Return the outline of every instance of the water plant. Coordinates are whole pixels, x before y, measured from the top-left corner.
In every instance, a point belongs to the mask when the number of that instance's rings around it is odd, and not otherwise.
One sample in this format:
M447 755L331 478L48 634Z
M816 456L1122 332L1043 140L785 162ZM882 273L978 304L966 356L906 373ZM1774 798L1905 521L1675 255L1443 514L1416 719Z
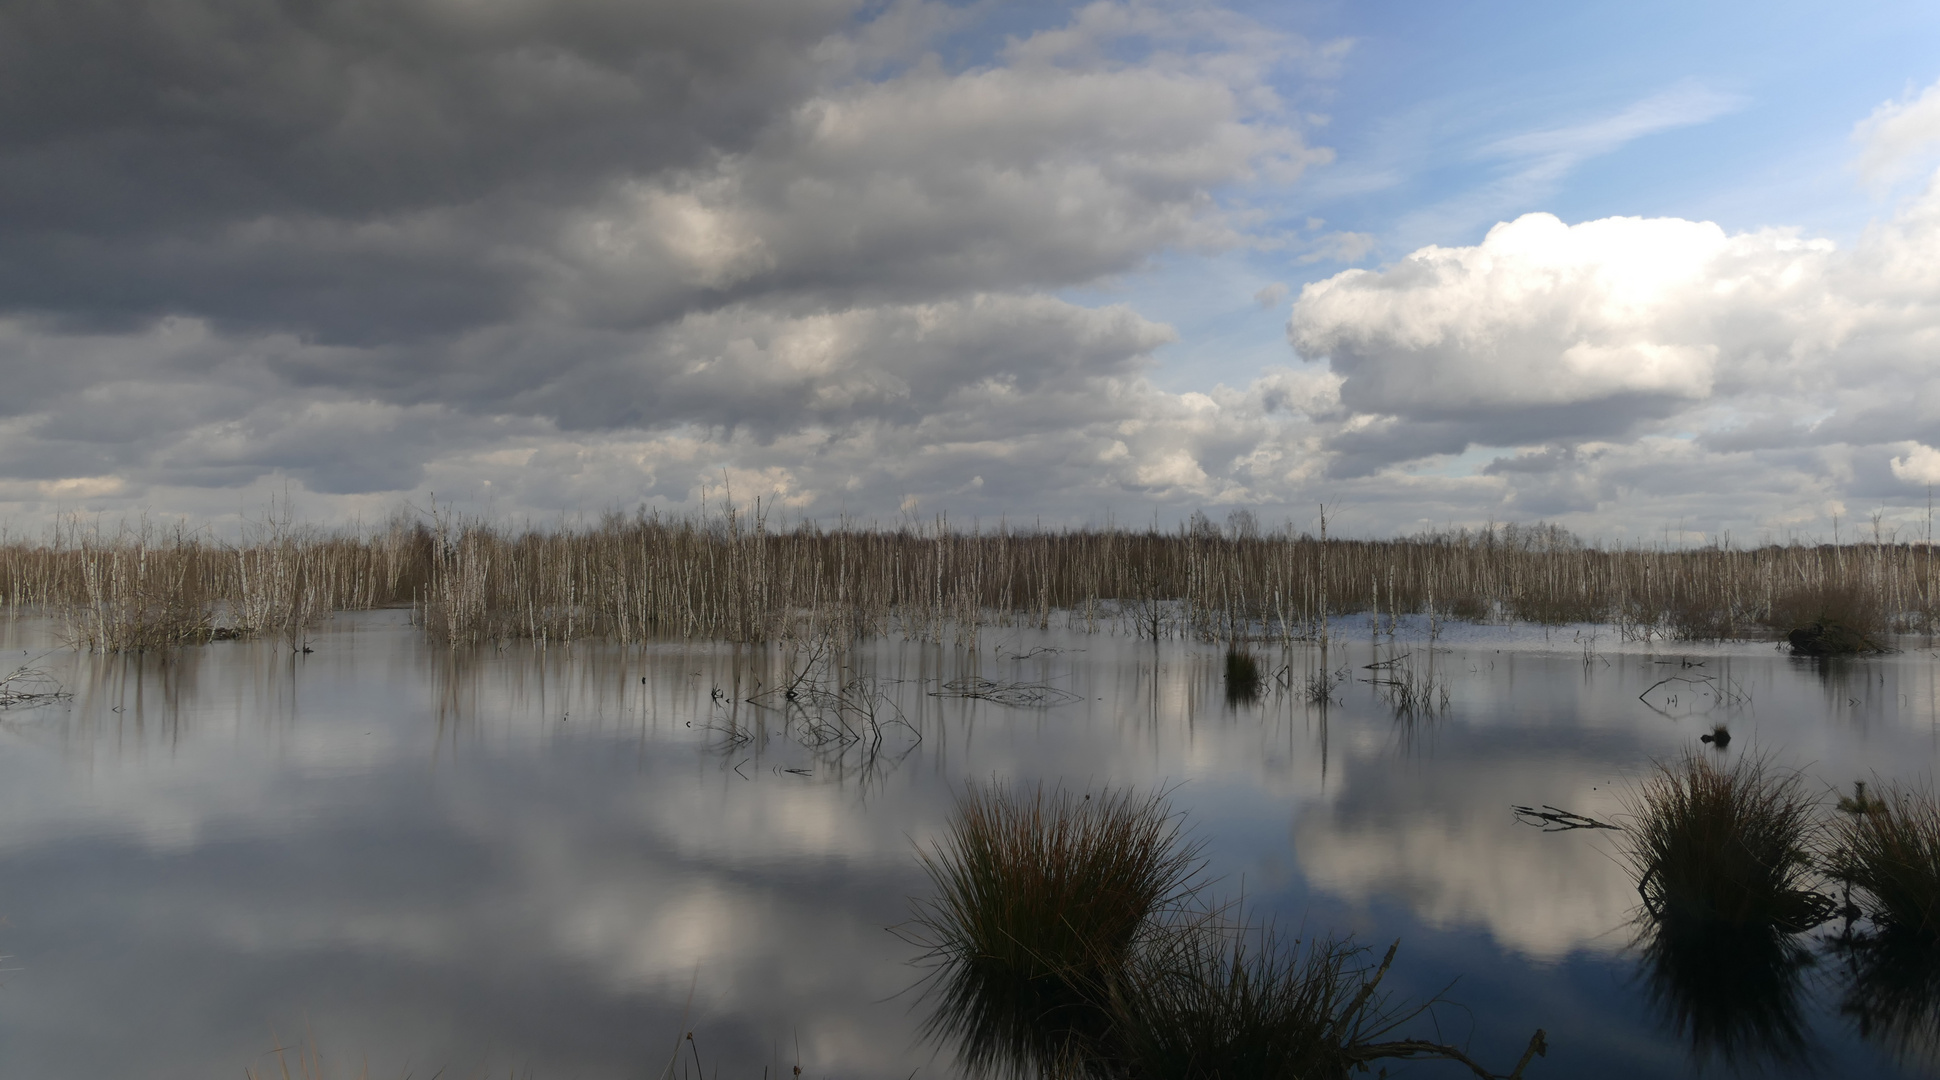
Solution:
M1821 832L1814 819L1819 807L1798 773L1779 770L1759 755L1743 754L1729 767L1689 750L1677 762L1660 764L1628 794L1627 854L1643 904L1636 940L1651 998L1701 1059L1715 1054L1729 1064L1760 1060L1792 1061L1808 1055L1800 1001L1802 973L1814 960L1797 935L1831 917L1837 906L1815 888Z
M1882 797L1869 797L1861 784L1854 799L1841 801L1851 808L1837 825L1830 865L1831 873L1859 889L1870 900L1869 911L1874 920L1909 938L1940 940L1940 806L1931 790L1915 790L1889 786Z
M1831 901L1811 888L1817 862L1813 850L1817 801L1807 795L1802 776L1774 768L1762 757L1746 753L1728 768L1691 752L1672 764L1660 763L1626 798L1631 821L1627 853L1645 907L1652 918L1706 926L1739 927L1768 925L1790 930L1807 929L1825 918Z
M1112 1022L1108 1004L1117 993L1136 948L1160 924L1154 916L1182 904L1201 865L1198 845L1186 841L1163 796L1106 791L1081 794L1061 789L1016 791L995 784L966 791L944 838L921 857L935 894L919 905L911 933L935 967L937 1002L930 1033L958 1042L965 1067L972 1072L1020 1075L1035 1070L1055 1075L1083 1071L1084 1063L1105 1058Z
M1228 705L1252 702L1259 698L1263 680L1258 661L1252 654L1235 646L1229 648L1225 656L1225 694Z
M927 1026L930 1036L957 1043L960 1062L971 1075L1093 1077L1103 1080L1195 1080L1345 1077L1377 1060L1439 1059L1460 1062L1481 1078L1497 1078L1453 1045L1385 1037L1429 1006L1394 1010L1380 988L1399 943L1374 965L1366 948L1326 937L1288 943L1269 928L1248 926L1233 908L1205 903L1195 881L1201 863L1161 795L1016 791L995 784L966 792L944 840L920 855L937 893L917 904L917 919L905 934L925 949L935 1007ZM1540 1029L1509 1077L1518 1077L1546 1047Z

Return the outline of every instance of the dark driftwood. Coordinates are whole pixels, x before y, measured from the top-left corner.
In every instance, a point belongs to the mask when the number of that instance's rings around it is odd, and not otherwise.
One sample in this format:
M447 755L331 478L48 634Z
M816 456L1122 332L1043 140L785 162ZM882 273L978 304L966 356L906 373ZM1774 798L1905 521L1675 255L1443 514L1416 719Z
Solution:
M1519 805L1513 806L1512 811L1519 821L1529 825L1541 827L1545 832L1562 831L1576 829L1598 829L1621 830L1621 826L1603 822L1587 816L1564 810L1545 804L1541 809Z
M1047 684L999 683L980 678L970 677L945 682L939 690L930 692L930 696L980 699L992 701L1006 706L1047 708L1080 700L1080 695Z

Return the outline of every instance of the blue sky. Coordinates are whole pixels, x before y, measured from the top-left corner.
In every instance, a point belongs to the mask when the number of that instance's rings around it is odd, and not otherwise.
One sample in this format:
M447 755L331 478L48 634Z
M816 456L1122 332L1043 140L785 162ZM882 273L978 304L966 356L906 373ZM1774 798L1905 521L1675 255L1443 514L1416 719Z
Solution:
M1320 42L1351 41L1335 72L1317 79L1288 64L1278 85L1293 107L1327 117L1312 137L1338 156L1291 186L1246 192L1284 229L1319 217L1327 230L1368 234L1376 245L1357 265L1377 265L1427 245L1473 245L1495 223L1543 210L1571 222L1614 216L1676 217L1716 222L1733 232L1777 225L1849 243L1914 184L1869 189L1853 170L1855 125L1883 102L1909 95L1940 77L1940 4L1640 3L1612 4L1375 2L1370 4L1234 4L1261 23ZM1126 299L1180 328L1182 340L1159 351L1163 384L1185 390L1214 379L1239 384L1286 357L1284 305L1263 311L1251 294L1276 280L1297 288L1340 271L1340 261L1300 262L1271 252L1166 257L1155 270L1082 296Z

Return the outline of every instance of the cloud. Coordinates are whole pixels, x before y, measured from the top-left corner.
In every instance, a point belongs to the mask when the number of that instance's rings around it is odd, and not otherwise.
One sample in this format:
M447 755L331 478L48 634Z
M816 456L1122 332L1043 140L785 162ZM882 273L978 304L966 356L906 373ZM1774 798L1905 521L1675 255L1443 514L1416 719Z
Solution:
M1940 146L1940 82L1935 82L1917 96L1883 103L1855 127L1852 137L1861 146L1855 165L1863 180L1875 186L1883 186L1903 179L1932 157L1936 146Z
M1042 494L1021 475L1085 488L1210 498L1235 484L1182 454L1239 452L1229 432L1205 429L1211 399L1157 392L1141 374L1174 332L1121 306L1083 307L1053 294L1142 268L1159 255L1252 243L1226 193L1253 182L1290 182L1326 152L1307 146L1274 86L1287 66L1325 71L1340 54L1203 4L1105 3L1038 10L993 46L981 8L917 2L734 0L617 7L599 0L459 6L440 0L262 5L245 12L214 0L115 14L102 7L13 6L0 14L0 358L11 379L0 413L0 504L31 518L71 498L95 508L158 503L190 513L290 479L340 512L434 484L518 508L690 497L723 468L820 511L837 498L879 508L933 488L1028 501ZM1106 460L1104 488L1070 478Z
M1133 2L1007 10L919 2L737 0L614 6L599 0L234 5L185 0L120 14L92 5L13 5L0 11L0 513L21 527L66 509L228 516L294 484L318 518L374 517L431 491L498 513L553 516L639 503L690 509L722 479L804 515L895 515L903 506L1064 522L1245 504L1269 520L1345 500L1370 532L1550 513L1593 532L1640 516L1793 528L1845 500L1910 500L1940 431L1940 396L1927 361L1940 341L1940 197L1918 196L1846 249L1781 229L1732 234L1706 222L1622 217L1572 224L1538 213L1500 224L1475 246L1425 247L1382 268L1349 270L1301 290L1288 325L1296 356L1231 385L1161 386L1151 374L1176 331L1129 306L1074 302L1167 259L1241 249L1254 258L1365 260L1374 240L1315 222L1281 236L1247 200L1328 160L1290 100L1340 66L1343 45L1307 43L1211 5ZM1737 101L1692 83L1584 124L1497 140L1484 154L1531 183L1648 134L1718 116ZM1867 122L1896 146L1925 96Z
M1608 113L1569 124L1493 138L1481 144L1449 148L1494 175L1489 180L1452 197L1430 203L1404 214L1390 233L1417 239L1469 235L1479 227L1540 208L1582 164L1655 134L1706 123L1744 107L1747 99L1687 81ZM1370 171L1348 182L1349 189L1376 189L1399 184L1403 175L1427 167L1427 161ZM1412 117L1408 126L1415 140L1429 140L1433 130L1463 125L1456 117L1424 112Z
M1341 419L1316 418L1311 434L1339 481L1433 486L1491 503L1503 515L1555 514L1608 523L1621 505L1756 529L1787 528L1829 514L1851 495L1904 505L1939 470L1928 447L1940 444L1940 392L1934 389L1931 357L1940 337L1940 276L1925 255L1940 238L1940 194L1933 185L1847 249L1776 228L1730 235L1712 223L1667 219L1613 218L1570 225L1543 213L1499 225L1474 247L1426 247L1380 270L1351 270L1305 287L1293 306L1287 333L1297 352L1338 376ZM1466 470L1438 470L1478 447L1499 448Z
M1525 133L1493 141L1480 151L1481 156L1518 162L1524 180L1554 181L1588 158L1609 153L1636 139L1667 130L1704 123L1743 107L1744 97L1717 92L1699 84L1687 83L1637 102L1609 116L1565 127Z
M0 112L0 291L12 309L87 326L125 326L165 314L194 315L228 331L282 330L349 345L425 340L513 320L644 327L736 301L784 297L831 305L940 298L971 289L1054 288L1137 267L1159 249L1237 243L1211 191L1262 170L1289 178L1316 155L1280 121L1261 69L1274 59L1235 16L1175 18L1172 9L1097 4L1011 43L1008 58L947 68L927 48L964 16L936 5L896 4L880 15L853 0L684 2L629 8L591 0L475 7L420 0L391 4L268 5L246 18L214 0L191 0L110 19L104 9L12 8L0 17L0 98L16 104ZM1217 56L1169 51L1204 37Z
M1555 433L1620 434L1642 419L1661 416L1709 396L1719 376L1719 327L1744 307L1776 309L1787 299L1808 294L1820 275L1811 271L1831 247L1772 232L1729 237L1716 225L1671 219L1616 218L1568 226L1550 214L1531 214L1492 229L1481 244L1467 248L1425 247L1384 271L1351 271L1304 288L1289 325L1291 343L1305 357L1327 357L1344 380L1341 399L1349 408L1408 419L1495 425L1510 416L1534 430L1552 415Z
M1894 456L1890 462L1891 473L1897 478L1910 484L1930 485L1940 482L1940 450L1914 442L1904 456Z

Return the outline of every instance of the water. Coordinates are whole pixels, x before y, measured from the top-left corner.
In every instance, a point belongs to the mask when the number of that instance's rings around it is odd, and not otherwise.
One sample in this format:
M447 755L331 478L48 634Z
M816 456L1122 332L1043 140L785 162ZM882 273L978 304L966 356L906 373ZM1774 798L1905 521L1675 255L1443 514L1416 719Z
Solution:
M964 782L993 779L1167 788L1205 846L1219 890L1285 927L1402 944L1389 984L1402 997L1444 996L1438 1035L1505 1071L1540 1026L1552 1047L1530 1077L1728 1074L1674 1027L1632 947L1638 898L1611 831L1543 832L1515 821L1511 804L1547 804L1609 820L1627 783L1724 721L1735 738L1721 758L1764 752L1830 790L1864 779L1929 782L1940 747L1939 665L1925 650L1828 666L1789 659L1769 645L1628 644L1569 631L1454 627L1432 646L1415 627L1375 646L1364 622L1343 621L1327 665L1364 681L1378 659L1446 686L1447 707L1400 716L1373 683L1345 682L1324 711L1289 693L1229 706L1218 648L1059 632L990 631L976 650L879 641L851 659L881 693L881 742L811 744L744 698L776 688L784 673L779 650L707 646L515 648L458 656L423 645L396 612L341 618L302 656L271 642L216 643L169 660L49 654L36 662L71 690L72 700L0 714L0 1076L46 1078L237 1076L278 1044L320 1047L335 1075L404 1076L659 1077L674 1052L721 1075L951 1076L952 1052L923 1043L914 949L894 932L926 885L914 850L938 836ZM1806 1059L1756 1062L1770 1075L1930 1076L1927 1051L1863 1036L1838 1008L1845 968L1824 949L1798 979ZM1057 687L1071 700L1039 709L931 694L962 676ZM21 623L3 641L23 663L45 645L45 629ZM1304 646L1264 665L1303 679L1319 662ZM1419 1065L1408 1075L1465 1077L1457 1066Z

